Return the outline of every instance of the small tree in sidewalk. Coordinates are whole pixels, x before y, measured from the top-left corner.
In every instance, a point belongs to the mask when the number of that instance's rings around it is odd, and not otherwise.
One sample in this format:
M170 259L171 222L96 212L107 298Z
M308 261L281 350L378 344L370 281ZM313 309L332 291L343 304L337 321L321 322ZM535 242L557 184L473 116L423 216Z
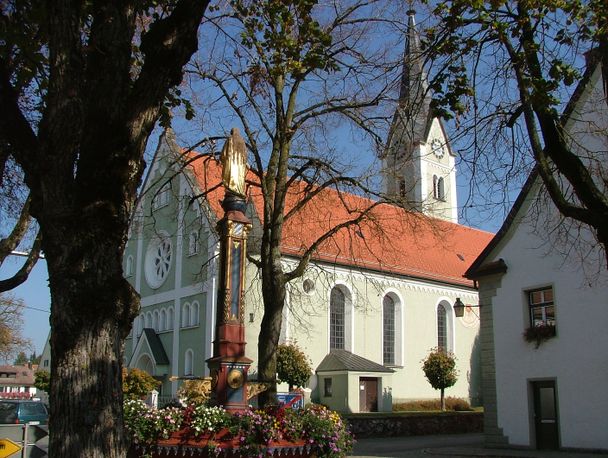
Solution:
M441 395L441 410L445 412L445 401L444 390L452 386L456 383L458 374L455 368L456 364L456 358L454 354L442 348L433 348L430 353L423 361L423 370L427 379L433 388L440 391Z
M306 385L312 373L310 358L294 343L288 344L280 344L277 349L277 368L278 378L280 382L285 382L289 384L289 390L292 391L294 387L302 387Z

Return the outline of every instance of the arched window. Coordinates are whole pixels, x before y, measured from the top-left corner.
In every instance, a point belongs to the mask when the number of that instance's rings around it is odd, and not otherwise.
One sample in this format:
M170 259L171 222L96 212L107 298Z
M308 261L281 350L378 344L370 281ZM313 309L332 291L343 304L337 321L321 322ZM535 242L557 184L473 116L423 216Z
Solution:
M438 179L437 175L433 175L433 197L436 199L438 199Z
M394 365L396 360L395 355L396 333L396 313L395 300L389 295L385 295L383 301L383 364L391 366Z
M406 197L406 183L404 178L401 178L398 180L399 196L403 198Z
M437 179L437 199L441 200L445 200L445 190L444 179L445 178L441 177Z
M139 336L141 333L139 329L140 329L140 316L137 316L134 320L133 324L132 333L135 337L139 337Z
M173 329L174 323L174 311L173 307L169 307L167 311L167 329L169 330Z
M191 256L197 254L199 250L199 232L197 231L193 231L189 234L188 255Z
M439 304L437 308L437 336L438 338L437 343L437 347L445 351L449 350L448 347L448 335L447 314L445 306L443 304Z
M139 316L138 325L137 336L139 337L142 333L145 326L145 317L143 313Z
M190 304L186 302L183 306L182 310L181 319L181 327L188 327L190 324L189 319L190 321Z
M157 310L155 310L153 314L152 323L152 328L156 331L158 331L159 315L159 311Z
M166 318L167 318L166 314L166 310L164 308L160 311L159 326L159 331L165 331L167 328L167 323Z
M152 210L158 209L165 206L169 204L172 184L170 180L162 186L158 191L156 195L153 196L152 205Z
M330 350L337 349L345 349L345 296L343 291L338 287L334 287L331 292L330 301Z
M147 312L145 316L145 328L149 328L152 327L153 319L153 317L151 312Z
M127 258L125 272L125 276L128 277L132 276L133 274L133 262L134 264L133 256L129 255Z
M190 309L190 317L189 322L190 326L195 326L199 324L199 303L196 301L194 301L191 306Z
M193 375L193 351L190 349L188 349L185 354L184 367L184 375Z

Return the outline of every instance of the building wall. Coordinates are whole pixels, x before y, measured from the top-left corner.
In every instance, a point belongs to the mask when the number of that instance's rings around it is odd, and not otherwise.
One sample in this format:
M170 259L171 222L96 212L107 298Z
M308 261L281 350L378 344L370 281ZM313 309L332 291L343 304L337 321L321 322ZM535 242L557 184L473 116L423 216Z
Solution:
M445 391L448 396L469 398L478 403L481 397L479 347L478 342L479 320L473 311L468 312L464 318L456 318L451 308L456 298L460 297L466 304L477 304L477 293L471 289L437 285L425 282L387 277L369 273L364 274L336 267L325 266L321 268L311 268L304 278L293 282L290 289L286 328L284 334L286 339L297 343L312 360L315 369L329 352L329 301L331 288L337 285L349 292L352 298L351 333L347 332L346 350L378 363L383 364L382 347L382 300L385 294L389 293L399 298L403 312L400 326L402 357L393 368L392 385L384 387L392 393L393 402L415 399L438 398L438 392L432 389L422 370L422 361L437 344L436 306L443 301L448 311L452 349L457 357L458 383ZM256 345L262 314L258 281L253 281L246 292L247 315L254 312L254 322L246 324L247 356L255 361L251 370L255 371L257 356ZM312 278L316 284L313 294L303 292L303 281ZM317 382L314 376L309 387L316 390ZM251 268L247 273L250 281L256 276Z
M546 196L537 180L525 200L508 232L491 254L487 262L503 258L508 268L498 284L494 279L481 279L480 293L485 297L486 283L494 283L495 297L491 298L491 321L493 325L496 390L496 434L501 432L510 445L536 447L531 386L533 381L552 380L556 383L560 447L568 448L608 449L608 418L605 414L608 404L605 387L608 382L608 367L605 354L608 342L605 324L608 318L608 278L605 255L588 228L561 218ZM608 120L604 93L596 70L594 91L583 95L567 127L584 162L591 156L592 162L608 150ZM551 285L554 293L556 336L537 347L521 338L530 323L526 291Z
M560 255L547 253L541 248L547 241L533 233L534 225L523 222L496 256L507 262L508 270L492 303L496 367L498 424L511 445L535 446L532 416L533 411L530 383L535 380L552 379L556 381L561 447L608 449L608 419L604 414L608 406L608 399L605 395L605 386L608 381L608 371L604 350L608 345L608 335L605 331L605 323L608 318L606 277L588 282L577 266L569 263ZM543 343L537 349L521 337L529 322L526 290L552 285L554 292L557 336Z

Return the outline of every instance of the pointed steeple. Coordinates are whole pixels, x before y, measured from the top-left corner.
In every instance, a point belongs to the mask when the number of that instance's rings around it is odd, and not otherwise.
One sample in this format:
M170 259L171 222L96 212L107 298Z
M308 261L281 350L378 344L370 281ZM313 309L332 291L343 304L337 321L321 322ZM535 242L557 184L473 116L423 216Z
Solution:
M428 78L424 68L424 56L420 41L420 36L416 26L414 9L410 9L407 13L408 17L408 25L406 39L398 105L401 116L407 119L406 123L411 131L406 134L411 135L410 141L414 142L423 140L428 126L431 96L428 89Z
M386 150L380 153L381 159L393 155L403 155L406 150L410 151L416 143L425 141L431 121L430 110L431 95L428 89L428 81L427 74L424 68L424 58L419 33L416 27L415 16L415 11L411 8L407 11L408 19L407 33L405 35L405 45L397 106L390 129Z
M389 132L386 148L379 155L382 160L382 177L384 190L386 194L410 209L454 222L458 222L456 188L455 157L452 153L446 133L439 118L433 116L431 105L432 96L425 67L426 54L422 48L420 35L416 27L415 13L411 6L407 12L408 20L402 70L400 81L398 102Z

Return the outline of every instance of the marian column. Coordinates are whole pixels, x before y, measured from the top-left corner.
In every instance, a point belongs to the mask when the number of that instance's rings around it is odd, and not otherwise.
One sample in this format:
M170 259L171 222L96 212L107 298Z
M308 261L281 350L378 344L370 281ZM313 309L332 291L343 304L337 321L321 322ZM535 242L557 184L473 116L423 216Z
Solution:
M237 128L232 128L230 136L226 142L221 153L222 179L225 190L225 196L222 205L225 212L224 216L218 223L217 227L220 238L220 274L217 301L216 331L213 346L213 357L207 360L211 375L214 401L229 411L240 411L248 408L247 391L247 374L252 360L245 357L244 308L243 294L247 236L251 228L251 222L246 216L245 176L247 171L247 153L244 141Z

